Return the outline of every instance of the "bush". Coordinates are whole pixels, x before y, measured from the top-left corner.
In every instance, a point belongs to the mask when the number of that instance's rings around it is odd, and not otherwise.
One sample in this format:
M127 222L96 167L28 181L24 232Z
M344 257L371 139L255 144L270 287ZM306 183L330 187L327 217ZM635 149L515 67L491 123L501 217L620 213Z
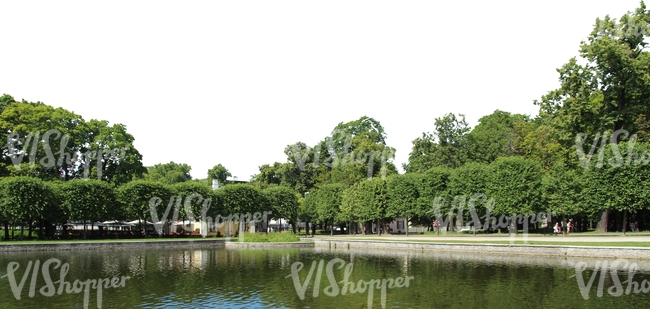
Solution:
M244 242L296 242L300 241L299 236L289 233L266 233L262 232L258 233L250 233L246 232L244 235Z

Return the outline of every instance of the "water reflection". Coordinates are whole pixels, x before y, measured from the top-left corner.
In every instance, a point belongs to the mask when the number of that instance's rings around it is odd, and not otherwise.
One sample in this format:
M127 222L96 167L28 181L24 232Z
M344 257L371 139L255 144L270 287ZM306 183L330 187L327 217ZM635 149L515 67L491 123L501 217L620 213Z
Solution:
M232 250L220 248L209 250L173 250L151 249L145 250L15 253L0 253L1 260L0 307L25 308L82 308L84 293L44 296L39 291L46 283L42 275L24 274L29 261L57 258L70 267L65 281L84 280L130 276L124 287L103 290L102 301L103 308L304 308L368 308L368 292L333 296L327 296L324 289L332 284L323 269L317 285L317 268L309 282L305 282L313 262L323 261L324 269L329 261L338 258L346 265L353 264L349 282L389 279L414 276L408 287L385 289L385 308L438 308L443 306L481 308L540 308L565 306L598 308L623 307L650 303L650 293L632 293L614 297L605 291L599 298L596 291L601 280L606 289L616 284L616 273L623 282L627 273L622 264L612 273L610 260L605 271L601 271L596 267L603 259L593 259L505 256L457 253L440 253L409 251L378 251L347 249L244 249ZM15 299L7 270L9 262L16 262L20 265L15 274L16 286L24 279L20 300ZM650 261L634 261L638 267L633 280L642 285L644 279L650 280ZM304 300L300 297L290 275L295 262L303 262L304 268L298 272L300 285L305 284ZM581 289L576 274L576 265L584 265L585 270L581 274L586 283L594 276L593 285L589 290ZM372 308L382 308L381 289L376 289L370 302ZM346 270L335 265L332 274L336 281L342 281ZM54 284L58 288L59 270L51 269ZM94 299L97 295L93 289L89 308L97 308ZM35 290L33 297L28 296L32 284ZM583 296L585 292L590 296L586 301Z

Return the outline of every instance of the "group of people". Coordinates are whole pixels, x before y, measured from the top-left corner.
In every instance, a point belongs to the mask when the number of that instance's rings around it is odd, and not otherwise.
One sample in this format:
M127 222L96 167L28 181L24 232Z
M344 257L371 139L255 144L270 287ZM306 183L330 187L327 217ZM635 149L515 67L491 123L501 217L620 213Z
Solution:
M566 233L569 234L574 227L572 220L570 220L565 226L565 223L563 221L561 226L559 221L558 221L554 227L554 232L555 234L559 234L562 233L563 230L566 230Z

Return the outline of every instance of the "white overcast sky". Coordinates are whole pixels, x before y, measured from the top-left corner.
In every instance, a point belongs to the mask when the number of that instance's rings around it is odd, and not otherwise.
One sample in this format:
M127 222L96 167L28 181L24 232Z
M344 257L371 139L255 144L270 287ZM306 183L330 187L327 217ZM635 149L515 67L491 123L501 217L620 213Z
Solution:
M559 85L556 69L578 54L579 44L592 30L596 17L618 17L639 7L639 0L597 1L577 0L545 1L266 1L0 1L0 93L73 111L87 120L95 118L126 125L146 166L173 161L191 165L193 178L205 178L207 170L220 162L241 179L248 180L262 164L287 161L283 151L286 145L301 141L311 146L326 137L338 123L355 120L365 115L378 120L386 130L388 144L396 148L396 166L406 162L414 139L434 128L434 119L450 112L465 114L470 125L497 109L534 116L539 110L532 102Z

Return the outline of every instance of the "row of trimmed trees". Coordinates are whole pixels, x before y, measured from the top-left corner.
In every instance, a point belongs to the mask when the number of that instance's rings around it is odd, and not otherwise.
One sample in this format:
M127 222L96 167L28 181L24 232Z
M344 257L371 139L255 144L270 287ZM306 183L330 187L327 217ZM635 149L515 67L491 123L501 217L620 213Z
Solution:
M364 223L376 222L379 226L398 217L404 217L415 225L430 226L435 219L443 217L472 221L470 209L475 209L482 222L472 222L481 226L488 210L491 216L529 215L552 212L552 222L574 220L577 230L586 230L588 225L598 221L603 211L612 210L622 212L624 217L621 230L625 233L630 221L627 216L649 209L650 195L650 164L644 163L637 154L647 153L650 161L650 150L645 144L637 144L622 152L622 157L638 157L636 164L632 159L629 164L599 165L598 160L592 160L585 170L576 172L559 167L547 173L536 161L519 157L501 157L489 164L481 163L469 163L454 169L438 167L422 173L409 173L389 176L385 179L375 177L355 184L349 187L341 184L327 184L311 191L306 198L302 212L303 220L310 220L333 226L355 222ZM605 163L617 160L616 152L605 149L603 156ZM452 229L455 220L449 220Z
M214 191L207 184L196 182L185 182L169 185L151 181L141 180L132 181L116 188L104 181L95 180L47 181L31 177L8 177L0 180L0 219L6 232L12 226L19 226L23 229L29 229L30 237L33 231L37 231L39 238L53 238L56 230L56 226L63 226L66 222L75 221L91 222L117 220L131 220L152 221L154 216L168 222L174 217L183 220L200 220L211 217L245 214L267 211L271 212L270 219L283 218L293 224L297 219L300 199L300 195L289 188L277 186L261 190L245 184L233 184ZM9 234L5 232L5 240L9 239ZM150 209L153 204L155 211Z
M376 177L358 182L350 186L338 183L323 185L313 190L304 198L293 189L283 186L272 186L262 190L248 184L231 184L215 191L202 182L185 182L169 185L151 181L137 180L115 187L106 182L95 180L47 181L30 177L8 177L0 180L0 219L7 231L10 225L37 230L40 238L53 237L55 226L71 221L90 222L127 219L152 220L152 212L161 219L171 204L179 219L201 220L207 216L212 217L272 211L271 219L283 218L293 225L294 233L297 220L333 226L354 222L366 223L375 222L379 223L403 216L416 225L430 225L437 216L457 216L459 209L463 209L462 219L470 219L470 197L483 193L486 198L471 205L479 215L485 216L487 204L491 215L527 215L551 211L563 220L573 218L578 229L585 229L588 221L598 220L603 211L612 210L623 212L623 233L629 223L628 216L649 209L650 191L646 189L650 182L650 147L644 143L629 145L622 143L615 151L608 146L603 149L603 155L587 162L583 171L566 170L560 167L545 172L536 161L519 157L502 157L490 163L469 163L454 169L438 167L422 173L409 173L382 178ZM150 208L152 199L156 200L154 213ZM168 215L166 221L174 216Z

